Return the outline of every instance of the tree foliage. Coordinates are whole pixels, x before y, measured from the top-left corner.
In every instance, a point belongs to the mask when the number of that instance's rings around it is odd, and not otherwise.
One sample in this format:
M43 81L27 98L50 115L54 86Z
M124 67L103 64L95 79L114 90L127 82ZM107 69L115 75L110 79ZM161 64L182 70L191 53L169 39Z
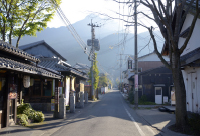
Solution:
M136 13L132 12L128 15L124 15L116 13L124 17L126 16L129 19L120 19L128 23L134 24L135 22L132 20L135 15L140 15L148 21L152 21L157 25L155 27L148 23L138 23L138 25L145 27L149 32L150 35L153 42L154 49L157 55L162 62L168 68L172 70L173 78L175 87L176 101L176 126L183 129L188 125L186 106L186 93L185 86L181 69L181 63L180 59L181 55L187 46L193 32L197 19L200 15L200 5L199 7L200 0L136 0L137 5L134 5L134 1L126 0L122 2L121 1L113 0L118 3L126 5L131 11L133 10L135 6L139 7L143 7L142 10L138 10ZM161 53L158 51L154 33L155 28L159 29L162 35L165 40L165 46L168 50L169 54L170 62L168 62L163 58ZM186 17L190 13L194 15L190 28L189 32L183 44L179 46L179 34L180 36L182 26ZM143 12L147 10L149 12Z
M11 45L12 43L12 38L17 38L16 48L19 44L19 40L24 36L27 35L32 36L36 36L36 31L40 31L44 30L42 29L47 27L47 22L49 22L53 17L55 13L56 8L54 6L55 2L59 5L61 1L62 0L1 0L0 3L0 36L2 40L6 41L7 40Z
M94 89L97 89L99 81L99 72L97 64L97 59L96 61L97 55L97 53L94 53L93 69L94 81ZM91 78L92 80L91 72L92 68L90 68L90 72L88 73L89 77L89 81L88 81L90 84L90 86L92 82Z
M107 87L109 82L109 79L108 79L106 74L104 74L100 76L99 79L99 86L102 87Z

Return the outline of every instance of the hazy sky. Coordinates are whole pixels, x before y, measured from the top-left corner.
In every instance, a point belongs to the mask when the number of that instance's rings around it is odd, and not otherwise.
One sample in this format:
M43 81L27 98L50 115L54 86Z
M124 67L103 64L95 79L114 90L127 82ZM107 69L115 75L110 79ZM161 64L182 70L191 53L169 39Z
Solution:
M126 8L129 7L125 4L119 4L115 2L112 0L62 0L62 4L60 6L65 15L71 23L72 24L78 21L83 19L88 15L92 13L97 13L106 14L110 16L115 18L119 18L119 15L115 13L118 13L128 15L133 15L133 10ZM48 27L57 27L64 26L64 24L58 16L57 13L54 17L54 18L49 24L48 22ZM138 17L138 22L144 25L151 26L155 26L154 22L150 21L152 20L147 20L143 15L139 14ZM138 12L141 11L145 12L146 14L151 15L151 12L146 8L143 6L141 4L138 8ZM126 28L123 26L127 24L126 23L115 19L114 21L119 23L119 27L118 29L119 31ZM140 26L138 26L138 33L140 33L146 31L148 30ZM120 18L126 20L134 22L133 21L133 17L131 20L129 17L129 20L125 17L120 16ZM130 29L129 29L131 33L134 33L134 27L130 27ZM104 17L105 19L105 15L100 17Z
M116 3L111 0L62 0L62 4L60 6L62 10L68 19L71 23L72 24L76 22L85 18L85 17L93 12L105 13L111 15L115 14L112 12L115 11L119 8L119 4ZM48 27L59 27L64 25L57 15L55 15L53 20L48 24Z

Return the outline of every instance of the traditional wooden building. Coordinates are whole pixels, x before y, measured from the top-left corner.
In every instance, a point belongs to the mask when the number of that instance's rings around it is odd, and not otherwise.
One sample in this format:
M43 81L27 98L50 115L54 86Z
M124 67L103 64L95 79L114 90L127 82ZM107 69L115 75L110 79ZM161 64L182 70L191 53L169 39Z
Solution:
M156 68L161 66L165 66L164 65L160 60L156 54L157 53L154 52L150 53L140 57L138 57L138 72L141 73L139 72L144 72L148 70ZM133 86L134 84L133 80L128 80L133 78L131 77L134 76L135 71L133 70L135 70L134 65L134 56L129 56L127 60L127 68L123 73L123 84L129 86L127 87L126 87L128 91L131 90L133 90ZM165 56L164 59L167 61L169 61L169 57Z
M75 92L76 94L76 102L78 102L79 98L79 92L82 91L84 92L84 82L87 78L87 77L86 73L82 71L72 67L71 65L67 63L65 58L62 56L49 45L44 41L38 41L40 42L36 42L21 46L19 48L39 58L40 62L37 64L45 68L47 68L57 72L61 73L63 77L61 81L59 84L58 91L59 89L59 94L65 94L66 101L66 105L69 105L69 97L70 91ZM33 97L28 95L24 96L25 102L27 102L31 103L32 107L39 110L47 111L51 111L51 103L50 99L54 99L54 94L52 93L46 93L46 91L41 90L41 95L38 95L37 99L35 100L31 98ZM47 84L48 90L54 90L54 80L49 80L44 84ZM45 98L49 98L49 100L43 102L42 100L47 99Z
M147 70L138 74L138 95L140 99L142 95L145 95L147 99L147 101L155 102L157 104L164 104L169 102L171 98L171 92L173 85L172 73L171 70L163 66L159 67ZM133 76L128 79L131 80L134 82L134 76Z
M16 122L17 109L17 105L21 103L22 97L22 96L26 95L33 96L37 95L40 92L42 95L51 93L51 90L49 91L45 84L49 82L45 82L53 79L57 84L59 79L61 79L61 75L58 72L43 68L37 65L40 61L40 60L25 52L3 41L0 41L0 128L7 127L10 125L15 124ZM57 88L57 86L54 87ZM43 90L42 92L40 91Z
M187 111L189 112L196 113L200 114L200 83L200 37L199 39L200 31L200 14L196 21L193 32L187 45L180 58L183 77L184 82L186 91L186 103ZM194 17L196 3L195 0L192 6L192 7L189 12L186 16L187 17L183 18L184 21L180 29L181 30L179 36L178 42L178 46L179 50L183 46L185 41L188 36L192 22ZM169 56L169 45L165 44L164 44L161 52L163 56ZM176 15L174 18L172 25L176 25ZM186 3L190 3L190 0L186 0ZM175 16L176 14L177 11L173 11ZM184 8L182 12L184 13L186 9ZM191 5L185 5L186 8ZM199 3L199 9L200 7L200 1Z

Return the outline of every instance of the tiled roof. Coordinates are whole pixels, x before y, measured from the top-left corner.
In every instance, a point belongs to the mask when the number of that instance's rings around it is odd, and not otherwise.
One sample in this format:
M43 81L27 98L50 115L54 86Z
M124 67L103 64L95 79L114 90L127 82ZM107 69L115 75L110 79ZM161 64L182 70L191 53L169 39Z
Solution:
M7 58L1 57L0 58L0 68L5 69L9 69L11 70L23 72L31 74L35 74L44 76L52 78L59 78L60 80L61 76L60 74L56 74L52 72L48 71L38 67L36 67L36 65L32 63L33 64L27 64L12 60Z
M1 40L0 41L0 50L1 50L8 53L21 57L35 62L37 62L40 60L38 58L34 57L26 52L24 52L24 51L9 44Z
M77 62L75 66L74 64L74 68L81 69L89 69L90 71L90 67L86 64L78 63Z
M38 64L40 65L47 68L57 71L61 71L59 72L64 71L68 71L70 70L66 67L58 64L59 60L56 58L40 58L41 62Z
M196 7L196 1L194 1L192 5L194 7ZM187 2L186 0L187 4L190 4L191 0L187 0ZM199 1L199 8L200 6L200 0Z
M186 65L195 61L198 59L200 59L200 47L198 48L197 48L194 50L182 56L181 55L180 61L181 59L181 65L183 65L181 66Z
M70 72L76 75L80 76L84 78L87 78L85 74L77 69L74 68L70 66L66 66L62 65L62 61L57 58L40 58L40 61L42 61L38 64L46 68L49 68L56 71L63 72Z
M42 40L40 41L39 41L32 43L20 46L18 47L21 49L25 51L31 48L35 47L39 45L44 45L45 46L59 57L64 61L68 61L55 50L43 40Z

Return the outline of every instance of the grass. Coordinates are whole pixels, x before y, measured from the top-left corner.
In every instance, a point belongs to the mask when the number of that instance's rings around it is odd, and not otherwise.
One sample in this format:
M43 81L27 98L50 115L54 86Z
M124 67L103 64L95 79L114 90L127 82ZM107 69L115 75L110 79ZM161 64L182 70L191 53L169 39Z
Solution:
M32 128L34 128L38 126L47 124L47 122L45 121L43 122L35 123L31 123L27 125L27 127Z
M139 101L139 105L155 105L157 104L153 102L143 101Z
M138 109L152 109L152 107L138 107ZM135 108L136 107L132 108L135 109Z

